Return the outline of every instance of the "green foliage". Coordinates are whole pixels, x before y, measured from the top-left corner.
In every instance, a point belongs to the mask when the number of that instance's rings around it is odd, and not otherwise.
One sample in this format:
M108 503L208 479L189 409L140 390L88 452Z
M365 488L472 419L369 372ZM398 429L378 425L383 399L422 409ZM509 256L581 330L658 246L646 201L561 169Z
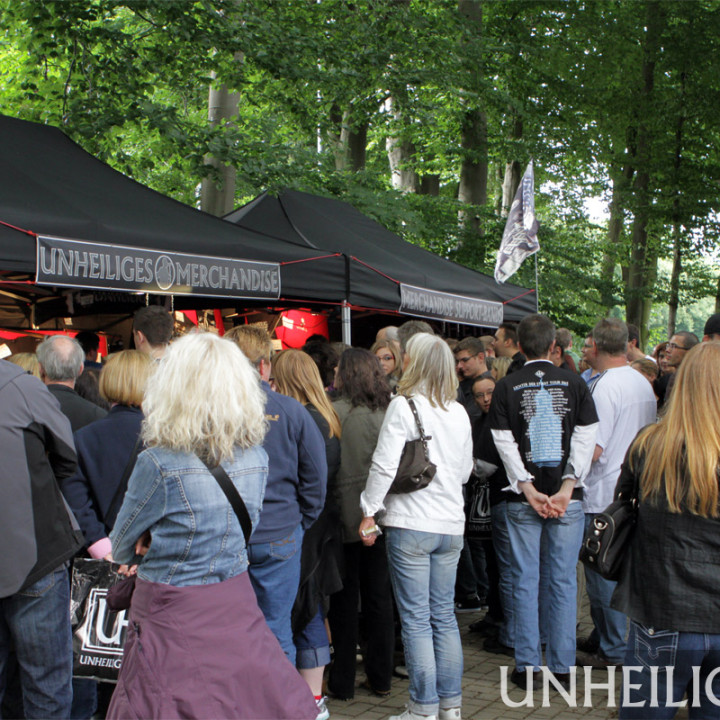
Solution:
M648 211L648 258L670 258L678 242L684 265L680 283L681 308L715 292L717 268L705 262L718 242L717 179L719 175L720 1L695 2L598 0L462 0L425 0L0 0L0 113L60 126L86 149L137 180L189 204L197 204L199 184L214 171L205 161L209 155L237 169L237 204L265 191L287 187L340 197L409 240L450 259L492 274L504 222L499 209L505 163L534 161L541 248L538 259L540 308L582 336L607 309L600 298L626 299L621 272L603 273L603 255L612 251L625 268L631 260L633 220ZM438 195L402 194L392 189L386 150L388 137L405 142L413 149L405 167L439 179ZM461 164L466 159L489 162L487 206L465 206L457 200ZM653 96L642 105L644 46L648 7L659 8L663 19ZM617 244L609 246L606 228L589 220L585 200L593 196L609 200L613 188L623 209L623 231ZM208 90L216 82L239 94L238 115L228 123L212 126L208 123ZM364 166L356 172L337 168L334 144L349 132L367 132ZM472 112L485 118L487 141L472 148L461 144L463 124ZM671 278L662 264L656 284L641 291L659 303L667 302ZM535 286L535 262L530 258L511 282ZM649 172L648 201L635 186L638 171ZM637 150L641 130L649 147Z

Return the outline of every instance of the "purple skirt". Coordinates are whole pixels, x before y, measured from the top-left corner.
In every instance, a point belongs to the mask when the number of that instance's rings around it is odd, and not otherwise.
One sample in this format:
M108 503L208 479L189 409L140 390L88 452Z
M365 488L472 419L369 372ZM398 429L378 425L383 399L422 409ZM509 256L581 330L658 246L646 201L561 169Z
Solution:
M285 718L314 720L318 711L308 686L284 654L258 606L247 571L229 580L209 585L178 587L138 580L132 600L123 663L107 716L109 720L124 718L241 718L264 720Z

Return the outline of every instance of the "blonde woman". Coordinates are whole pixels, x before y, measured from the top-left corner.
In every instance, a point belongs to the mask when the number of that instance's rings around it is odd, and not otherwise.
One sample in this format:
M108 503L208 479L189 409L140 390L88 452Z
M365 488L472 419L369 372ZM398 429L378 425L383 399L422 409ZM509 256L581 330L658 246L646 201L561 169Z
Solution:
M283 653L262 617L248 575L248 552L238 516L209 468L220 465L244 502L253 527L257 525L267 477L267 455L261 446L266 430L264 395L254 368L234 343L208 333L188 334L170 345L149 381L143 404L146 415L142 436L147 449L140 453L111 536L114 560L129 564L137 548L146 551L137 568L137 583L131 606L123 665L107 718L151 717L316 718L317 710L310 691Z
M631 621L624 665L631 670L623 695L629 702L620 709L620 718L673 718L686 691L690 718L719 718L720 714L716 698L720 698L720 678L716 670L720 665L720 512L718 482L720 467L720 343L701 343L687 353L676 375L676 383L662 420L642 430L630 448L615 491L628 498L637 484L639 488L639 514L629 560L613 597L613 607L627 614Z
M396 387L401 371L401 364L397 344L389 340L379 340L372 345L370 352L376 356L392 388Z
M511 357L501 357L495 356L492 361L491 373L496 382L505 377L512 361Z
M470 422L466 411L456 400L458 384L453 354L442 338L421 332L409 340L405 351L409 360L384 419L365 489L360 500L364 517L359 529L363 544L372 545L378 535L363 536L376 524L376 515L382 512L391 578L402 626L402 634L410 683L410 702L404 712L390 720L459 720L461 716L462 647L454 610L454 592L456 569L463 542L465 519L462 485L469 479L473 464ZM420 437L409 403L410 398L414 402L429 442L429 458L437 467L437 474L425 489L409 494L388 494L406 442Z
M289 348L274 357L273 370L276 391L295 399L308 410L323 437L328 470L326 504L321 514L304 535L302 547L300 582L292 614L292 624L296 654L296 666L312 691L318 706L318 718L328 711L322 695L323 670L330 661L330 646L325 624L324 608L330 595L342 588L340 569L342 565L342 538L340 533L339 512L332 499L336 477L340 464L340 447L341 427L339 418L325 392L319 370L313 359L303 351Z
M118 489L124 477L126 483L140 448L139 438L143 416L141 407L148 378L153 368L150 356L135 350L125 350L111 356L101 371L99 383L100 395L112 405L107 415L75 432L74 436L78 459L77 471L73 476L62 481L61 488L82 530L90 557L112 559L109 535L125 489ZM119 493L118 499L112 508L114 499Z
M39 362L35 353L25 352L19 352L21 353L16 353L7 358L8 361L17 365L29 373L40 379L41 378Z

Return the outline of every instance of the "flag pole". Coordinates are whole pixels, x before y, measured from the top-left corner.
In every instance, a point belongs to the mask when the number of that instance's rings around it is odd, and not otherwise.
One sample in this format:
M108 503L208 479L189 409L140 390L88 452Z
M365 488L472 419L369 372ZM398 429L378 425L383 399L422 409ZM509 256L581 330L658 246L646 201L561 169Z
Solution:
M538 275L538 268L537 251L535 254L534 252L535 270L536 297L537 312L539 313L540 311L539 284Z

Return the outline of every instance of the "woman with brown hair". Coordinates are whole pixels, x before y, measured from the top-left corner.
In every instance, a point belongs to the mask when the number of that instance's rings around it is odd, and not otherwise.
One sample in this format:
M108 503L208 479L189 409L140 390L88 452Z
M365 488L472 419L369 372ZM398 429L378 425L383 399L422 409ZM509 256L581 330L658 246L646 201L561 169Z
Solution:
M716 697L720 697L720 678L716 670L720 665L720 514L718 482L720 470L720 343L703 343L689 351L677 372L675 387L661 421L642 430L630 447L615 491L628 498L637 492L639 502L637 523L627 562L613 598L613 607L629 615L631 623L624 665L634 672L627 675L620 718L673 718L683 696L687 691L690 718L720 718Z
M321 514L304 535L302 548L300 584L293 609L292 622L298 670L309 686L316 700L320 720L329 716L322 695L323 670L330 660L329 641L324 623L329 596L342 589L341 570L342 541L339 528L339 513L333 499L333 490L340 461L340 439L342 432L339 418L325 392L318 367L309 355L300 350L288 349L275 356L273 364L274 381L277 392L292 397L306 407L324 438L328 471L326 504Z
M341 355L336 382L338 397L334 403L342 424L341 460L334 494L340 509L345 565L344 588L332 596L329 615L335 653L328 679L328 693L341 699L353 699L355 688L356 653L359 630L358 599L362 599L363 621L367 642L364 658L367 677L365 687L375 694L381 696L389 695L393 668L394 630L392 593L383 537L372 547L364 547L357 534L357 528L362 518L360 495L364 488L383 419L391 397L390 387L376 357L368 350L351 348Z

